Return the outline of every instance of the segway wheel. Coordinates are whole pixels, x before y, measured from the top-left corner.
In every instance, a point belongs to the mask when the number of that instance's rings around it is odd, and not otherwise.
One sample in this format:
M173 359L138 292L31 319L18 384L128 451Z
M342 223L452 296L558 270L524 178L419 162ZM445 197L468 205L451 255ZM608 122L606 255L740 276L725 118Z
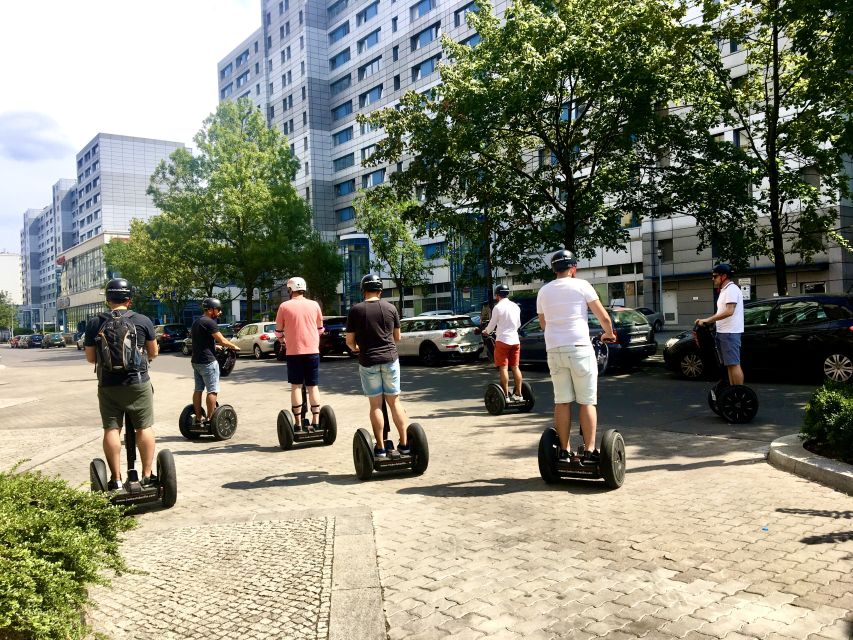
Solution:
M330 406L322 406L320 410L319 419L319 426L323 431L323 443L326 445L330 445L335 442L337 434L337 426L335 413Z
M722 390L718 396L717 403L721 417L733 424L743 424L752 421L757 413L759 404L757 396L751 388L743 385L733 385Z
M289 450L293 447L294 441L294 423L293 418L290 412L286 410L281 410L278 415L277 424L277 433L280 446L282 450Z
M211 427L213 436L217 440L229 440L234 434L237 427L237 415L232 406L226 404L218 407L211 416Z
M559 439L556 430L550 426L543 433L540 439L538 450L538 462L540 475L547 484L551 484L556 483L559 479L559 475L557 469L557 464L559 449Z
M90 464L90 480L91 490L94 492L103 492L107 491L108 485L107 469L104 460L100 459L93 459Z
M592 338L592 343L596 359L598 371L598 375L604 375L609 365L609 348L607 344L601 341L599 337Z
M522 395L525 401L524 405L519 408L520 412L526 413L531 411L535 403L535 397L531 386L526 382L526 381L522 381Z
M411 448L411 454L413 459L412 466L412 471L414 475L422 475L426 470L429 463L429 451L427 438L425 432L419 423L411 423L407 429L407 436L408 442Z
M621 434L616 429L609 429L603 434L600 455L600 471L604 479L605 484L608 488L615 489L621 487L624 482L626 465L626 458L624 440Z
M492 415L501 415L506 407L506 400L501 386L496 383L492 383L487 386L484 398L486 409Z
M179 419L179 430L182 436L190 440L195 440L201 437L201 434L191 431L191 429L194 417L194 406L191 404L185 407L182 412ZM205 413L204 409L202 409L202 416L204 417Z
M361 480L368 480L372 475L374 468L374 459L372 443L372 438L366 429L360 428L355 432L353 440L353 457L356 476Z
M720 393L729 386L727 382L723 381L719 381L708 393L708 405L715 414L720 415L719 400Z
M164 508L171 508L176 503L177 495L177 480L174 459L171 451L165 449L158 452L156 465L159 482L162 489L161 501Z

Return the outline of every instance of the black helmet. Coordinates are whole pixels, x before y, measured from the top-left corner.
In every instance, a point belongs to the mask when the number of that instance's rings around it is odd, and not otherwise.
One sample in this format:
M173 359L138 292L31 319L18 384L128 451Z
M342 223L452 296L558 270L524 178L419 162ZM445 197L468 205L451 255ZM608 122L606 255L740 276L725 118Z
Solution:
M383 288L382 280L378 274L370 273L361 278L361 291L381 291Z
M495 289L495 295L501 297L508 297L510 293L510 290L508 286L504 284L500 284Z
M202 305L202 310L217 309L222 309L222 304L220 300L216 298L208 297L203 300Z
M734 272L730 264L726 263L718 263L712 270L712 274L724 274L727 278L731 278Z
M132 295L132 290L127 280L122 278L116 278L110 280L107 284L105 294L107 300L114 303L123 302L131 299Z
M571 251L563 249L556 252L552 255L550 262L553 271L558 272L562 272L577 264L577 260Z

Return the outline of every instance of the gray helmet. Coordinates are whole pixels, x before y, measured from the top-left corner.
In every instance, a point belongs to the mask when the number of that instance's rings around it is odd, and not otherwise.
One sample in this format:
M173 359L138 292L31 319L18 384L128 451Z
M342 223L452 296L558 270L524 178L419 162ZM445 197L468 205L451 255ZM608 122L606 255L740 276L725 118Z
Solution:
M496 287L494 292L496 296L504 298L510 296L510 290L508 286L504 284L501 284Z
M220 300L216 298L208 297L203 300L202 305L202 310L217 309L222 309L222 304Z
M110 280L107 284L105 292L106 299L111 302L123 302L131 299L132 295L132 290L127 280L122 278L116 278Z
M381 291L383 288L382 280L378 274L370 273L364 276L361 280L361 291Z
M718 263L712 270L712 274L723 274L727 276L725 277L731 278L734 272L730 264L726 263Z
M577 261L573 253L570 251L564 249L556 252L552 255L550 262L553 271L558 272L562 272L567 270L573 266L576 266Z

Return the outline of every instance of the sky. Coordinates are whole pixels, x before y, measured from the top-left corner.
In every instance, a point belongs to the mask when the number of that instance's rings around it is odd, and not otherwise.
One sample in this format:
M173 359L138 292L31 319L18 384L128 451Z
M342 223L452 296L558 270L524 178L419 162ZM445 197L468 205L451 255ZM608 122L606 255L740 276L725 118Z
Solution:
M76 178L75 154L99 132L171 140L193 146L192 139L218 102L217 63L261 25L260 0L146 0L138 3L125 0L16 0L4 3L0 25L0 58L4 65L3 86L0 90L0 251L19 253L23 212L30 208L40 209L50 203L52 185L62 178Z

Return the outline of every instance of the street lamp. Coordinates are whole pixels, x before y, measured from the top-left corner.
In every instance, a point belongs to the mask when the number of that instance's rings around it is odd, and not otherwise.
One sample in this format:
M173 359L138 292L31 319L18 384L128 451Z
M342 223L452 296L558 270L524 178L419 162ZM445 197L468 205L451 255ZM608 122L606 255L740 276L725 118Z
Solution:
M664 313L663 298L662 275L662 265L663 251L662 247L658 246L657 250L658 266L659 290L659 309L662 317L665 319Z

